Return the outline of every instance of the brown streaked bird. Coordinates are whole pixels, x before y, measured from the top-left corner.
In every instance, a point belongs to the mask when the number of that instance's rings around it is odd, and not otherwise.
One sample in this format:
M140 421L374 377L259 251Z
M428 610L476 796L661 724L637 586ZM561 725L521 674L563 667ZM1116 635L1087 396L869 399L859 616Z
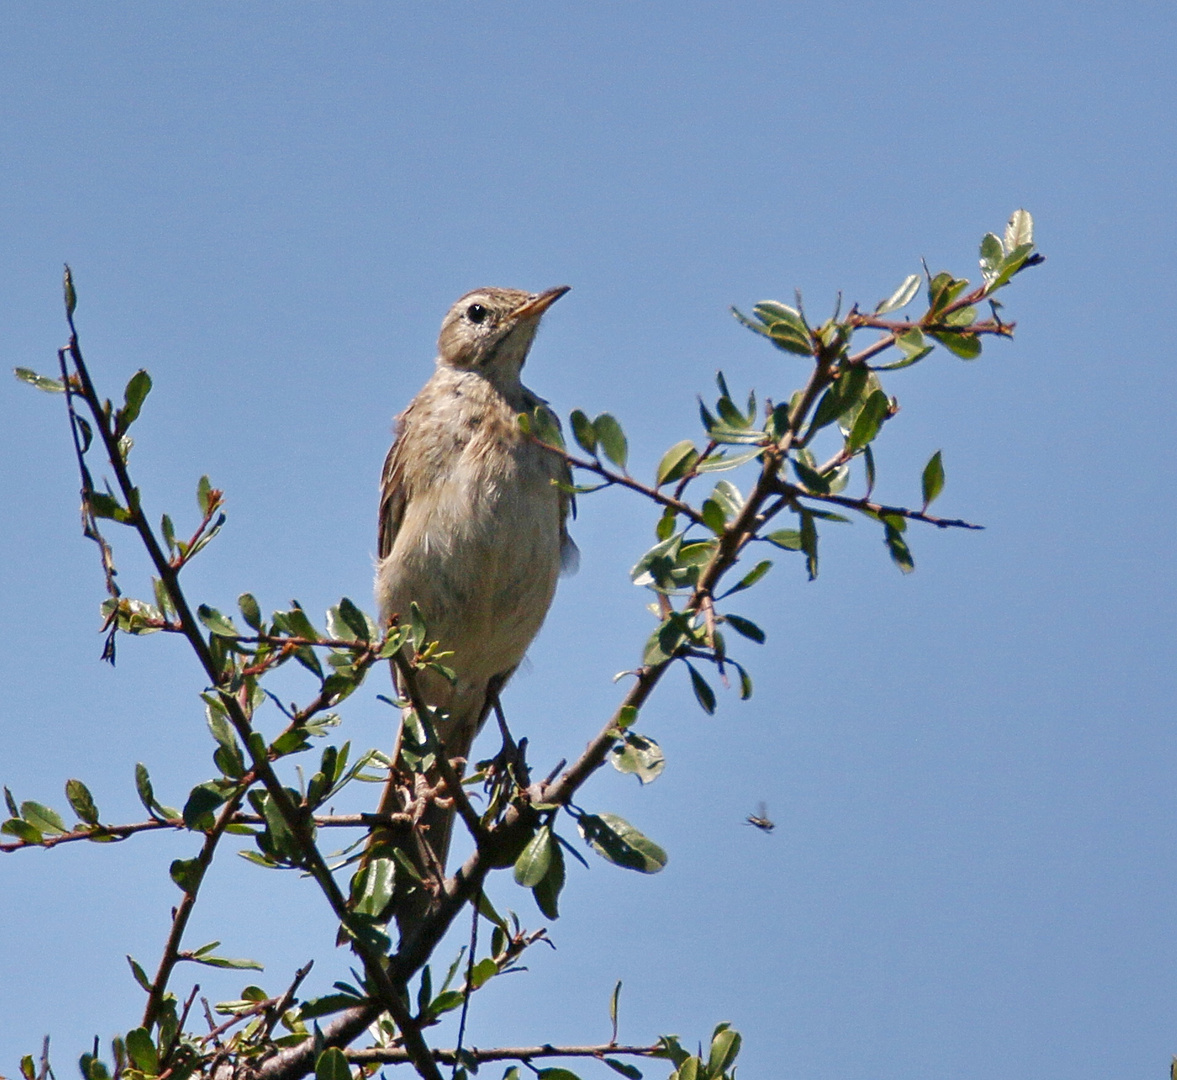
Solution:
M544 312L569 289L566 285L538 293L487 287L466 294L454 304L442 321L435 372L397 420L395 440L384 464L379 515L376 596L381 621L408 620L411 601L424 615L428 636L453 654L443 661L457 676L453 683L430 671L420 672L419 686L428 703L449 713L438 732L449 757L465 757L491 706L490 698L517 667L546 617L561 569L573 566L577 553L566 527L571 498L556 485L569 479L567 463L523 435L516 418L544 403L521 383L520 373ZM431 806L423 817L426 839L444 867L454 811ZM388 791L381 810L394 809Z

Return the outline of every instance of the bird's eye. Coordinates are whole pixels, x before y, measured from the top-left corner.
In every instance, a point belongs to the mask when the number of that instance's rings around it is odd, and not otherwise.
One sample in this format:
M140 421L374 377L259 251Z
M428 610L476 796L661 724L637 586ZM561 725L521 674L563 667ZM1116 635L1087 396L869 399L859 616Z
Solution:
M466 312L466 316L471 323L480 324L484 322L488 315L488 310L484 305L476 303L469 306Z

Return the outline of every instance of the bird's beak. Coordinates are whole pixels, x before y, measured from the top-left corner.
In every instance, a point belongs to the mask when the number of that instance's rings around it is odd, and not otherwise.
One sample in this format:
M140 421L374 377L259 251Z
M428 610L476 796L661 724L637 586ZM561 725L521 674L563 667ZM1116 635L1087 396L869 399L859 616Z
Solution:
M558 286L534 295L513 313L513 319L537 318L541 315L557 300L570 290L571 286Z

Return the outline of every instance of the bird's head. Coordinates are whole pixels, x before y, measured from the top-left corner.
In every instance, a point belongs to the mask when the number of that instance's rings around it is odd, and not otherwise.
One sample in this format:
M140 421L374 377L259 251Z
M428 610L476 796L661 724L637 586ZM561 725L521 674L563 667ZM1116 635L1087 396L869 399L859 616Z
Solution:
M438 343L438 363L458 369L482 372L494 382L517 380L542 316L549 306L570 290L568 286L560 286L538 293L502 288L481 288L466 294L453 305L443 320Z

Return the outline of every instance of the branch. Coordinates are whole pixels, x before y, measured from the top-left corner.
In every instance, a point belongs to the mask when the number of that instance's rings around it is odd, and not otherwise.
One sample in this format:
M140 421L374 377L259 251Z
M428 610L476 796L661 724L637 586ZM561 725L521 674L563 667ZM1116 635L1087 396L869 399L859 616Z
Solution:
M679 498L667 495L656 488L642 483L627 474L615 472L605 466L598 460L589 460L577 457L563 448L545 442L534 436L530 438L539 446L563 458L569 465L601 476L608 484L622 486L641 494L663 506L674 510L696 524L703 525L705 522L700 512Z
M871 514L878 517L897 516L933 525L939 528L960 528L970 530L983 530L984 526L969 522L962 519L950 519L938 517L925 512L902 507L891 506L875 503L866 498L859 499L835 494L824 494L813 492L787 484L780 483L781 493L791 492L793 496L829 503Z
M189 887L185 889L181 902L174 910L171 929L154 979L150 988L141 1025L150 1031L157 1020L168 982L178 960L182 938L193 909L199 889L217 846L252 782L252 777L246 777L236 794L225 803L206 836L200 852L194 861L195 869Z
M479 1063L508 1060L528 1061L535 1058L574 1057L589 1057L601 1059L607 1056L659 1057L665 1052L659 1044L648 1046L624 1046L611 1044L576 1046L556 1046L545 1044L536 1046L508 1047L488 1049L463 1049L460 1054L463 1060L471 1058ZM357 1064L390 1064L403 1063L409 1060L405 1051L396 1049L373 1048L344 1052L348 1061ZM436 1060L448 1064L454 1063L459 1058L455 1049L438 1049L433 1051Z
M469 801L460 778L446 754L444 745L438 737L432 721L433 712L425 700L417 683L415 669L402 650L394 654L393 661L402 680L412 708L429 735L439 748L436 758L438 769L444 780L458 812L477 844L484 838L485 832L479 816Z
M382 1009L388 1011L397 1025L418 1072L427 1080L443 1080L406 1003L404 984L396 985L390 976L384 954L363 938L359 927L353 926L346 900L315 843L307 816L293 803L269 761L264 739L256 732L237 697L223 688L224 677L179 585L178 572L164 554L141 509L138 490L133 486L110 420L94 388L79 346L72 310L67 305L67 319L71 334L68 348L82 388L82 396L89 407L126 504L130 524L136 529L166 590L189 643L214 687L218 688L221 704L252 760L254 776L260 780L299 847L302 864L318 884L339 921L347 929L355 951L359 954ZM155 1020L165 979L174 964L179 938L175 924L144 1018ZM186 896L187 903L182 922L186 923L193 902ZM206 841L207 855L213 852ZM73 285L67 276L69 292Z

